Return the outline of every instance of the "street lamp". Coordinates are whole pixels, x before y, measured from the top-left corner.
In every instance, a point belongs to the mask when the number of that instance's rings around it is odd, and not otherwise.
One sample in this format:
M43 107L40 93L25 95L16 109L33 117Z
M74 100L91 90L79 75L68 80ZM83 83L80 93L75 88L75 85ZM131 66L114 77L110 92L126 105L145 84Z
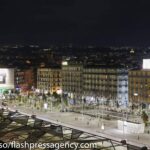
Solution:
M138 96L138 93L134 93L134 96Z
M82 96L82 121L84 118L84 111L83 113L84 109L84 96Z
M104 130L104 123L102 121L101 129Z
M61 112L63 109L63 102L62 95L62 91L63 90L59 89L57 90L57 94L61 95L60 96L61 104Z
M139 97L138 99L138 110L140 114L139 105ZM134 96L138 96L138 93L134 93ZM138 132L138 141L139 139L139 130ZM139 118L138 120L138 124L140 122Z
M127 128L127 114L126 114L126 117L125 117L125 112L123 113L123 137L124 137L124 139L126 139L126 134L125 134L125 126ZM126 119L125 118L126 118Z
M102 97L102 122L101 129L104 130L104 126L103 115L103 103L104 99Z
M46 103L44 103L44 109L47 110L48 108L48 104Z
M138 95L138 93L134 93L134 96L137 97ZM139 97L138 99L138 112L139 110Z
M52 111L53 105L52 101L53 97L51 97L51 113Z

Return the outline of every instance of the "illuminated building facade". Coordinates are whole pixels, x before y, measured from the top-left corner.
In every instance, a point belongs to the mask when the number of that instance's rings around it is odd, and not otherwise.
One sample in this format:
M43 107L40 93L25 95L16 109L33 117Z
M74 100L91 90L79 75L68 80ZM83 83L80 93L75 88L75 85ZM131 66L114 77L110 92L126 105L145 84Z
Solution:
M84 68L83 77L83 89L85 98L86 98L89 102L91 98L94 101L101 101L102 97L107 103L108 104L115 105L117 104L121 106L127 106L128 100L128 75L127 70L123 69L112 68L104 67L98 66L100 67L90 66L89 66Z
M129 73L129 101L132 103L142 103L149 104L150 102L150 70L130 70Z
M42 92L50 92L51 94L58 91L59 90L61 90L61 69L59 68L39 68L37 71L37 89L38 89Z
M29 90L33 87L35 87L36 79L35 81L36 77L35 79L35 73L34 69L30 68L32 69L15 69L15 85L16 89L19 89L23 91L25 90Z
M78 63L71 63L63 62L62 65L62 85L63 93L69 94L67 95L74 100L76 100L76 102L79 102L81 99L82 95L83 91L82 93L83 87L82 89L83 83L82 79L83 71L83 65L82 65Z
M128 71L124 69L112 68L105 67L99 66L84 66L78 63L69 63L63 62L62 67L62 85L63 93L67 93L70 98L80 102L83 100L87 102L85 103L97 103L103 99L103 100L107 101L110 105L127 106L128 102Z

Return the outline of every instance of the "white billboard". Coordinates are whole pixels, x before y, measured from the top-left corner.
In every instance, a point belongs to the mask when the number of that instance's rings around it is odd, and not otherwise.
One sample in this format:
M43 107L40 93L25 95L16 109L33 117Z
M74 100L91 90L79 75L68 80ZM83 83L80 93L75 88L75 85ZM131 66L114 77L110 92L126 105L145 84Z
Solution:
M67 66L68 64L68 62L66 61L64 61L63 60L62 65Z
M0 88L11 89L15 88L14 87L14 69L10 68L12 69L6 68L0 68Z
M150 59L143 59L143 69L150 69Z

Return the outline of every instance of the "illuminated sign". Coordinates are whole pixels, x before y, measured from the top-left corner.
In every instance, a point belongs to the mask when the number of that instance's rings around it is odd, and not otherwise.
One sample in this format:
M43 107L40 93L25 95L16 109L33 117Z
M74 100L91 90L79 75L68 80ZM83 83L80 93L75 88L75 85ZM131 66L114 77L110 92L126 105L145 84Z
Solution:
M0 73L0 84L5 84L6 80L6 74L4 73Z
M63 61L62 64L62 65L66 65L64 66L68 65L68 62L67 61Z
M44 103L44 109L47 109L48 108L48 104L46 103Z
M7 89L13 89L14 87L14 69L12 68L0 68L0 88Z
M150 69L150 59L143 59L143 69Z

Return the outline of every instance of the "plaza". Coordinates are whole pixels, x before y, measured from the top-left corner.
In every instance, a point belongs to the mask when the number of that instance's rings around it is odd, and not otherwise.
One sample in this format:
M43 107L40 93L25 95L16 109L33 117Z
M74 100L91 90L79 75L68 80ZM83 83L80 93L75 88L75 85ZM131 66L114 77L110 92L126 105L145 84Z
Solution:
M24 96L24 99L22 96L20 102L16 99L12 101L12 100L7 101L8 106L4 108L7 108L12 111L16 110L22 114L30 116L34 115L38 118L44 120L52 122L54 122L59 125L64 125L62 126L70 127L74 129L90 133L99 136L103 136L104 138L108 138L113 140L119 142L123 140L126 140L128 144L135 145L141 147L145 146L150 147L149 143L150 137L148 133L149 132L141 133L137 133L135 134L131 133L127 133L123 130L119 130L118 127L117 121L120 119L121 120L125 119L123 114L125 113L123 112L113 112L112 110L108 110L103 106L95 107L95 109L89 109L89 110L84 108L84 110L81 109L82 107L75 110L81 110L76 112L72 110L72 112L60 112L61 106L55 107L52 104L52 102L47 102L47 107L44 107L45 101L41 100L40 100L35 104L34 100L32 100L24 101L26 96ZM136 115L132 116L129 112L128 114L128 119L137 121L142 122L142 120ZM109 115L109 119L105 118L108 114ZM147 127L147 130L149 130L149 127ZM55 100L52 101L55 102Z

